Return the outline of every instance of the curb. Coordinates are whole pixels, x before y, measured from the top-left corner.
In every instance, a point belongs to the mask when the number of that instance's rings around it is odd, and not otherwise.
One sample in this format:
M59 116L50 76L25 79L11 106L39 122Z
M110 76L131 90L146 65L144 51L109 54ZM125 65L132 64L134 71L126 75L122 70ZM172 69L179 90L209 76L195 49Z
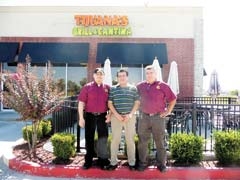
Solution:
M1 153L3 154L0 154L0 159L5 165L9 167L9 162L10 160L15 158L14 154L12 153L14 145L15 146L23 142L23 138L21 138L15 141L9 141L9 143L3 148L1 148L5 150Z
M114 171L108 171L102 170L98 168L93 167L93 168L87 170L83 170L81 166L48 165L33 163L34 162L22 161L16 160L16 159L12 152L12 147L9 147L7 151L3 154L1 158L6 165L11 169L19 172L28 174L36 176L55 177L64 178L96 178L119 179L235 179L233 180L239 179L240 175L240 168L213 168L191 167L167 167L168 171L164 173L159 172L156 168L152 166L147 169L143 172L135 171L129 171L128 167L122 166Z
M164 173L159 172L155 167L151 167L147 169L143 172L134 171L130 171L127 167L121 167L114 171L105 171L98 168L92 168L88 170L84 170L80 167L56 165L40 165L35 163L23 161L18 161L15 159L9 159L9 168L14 170L33 175L40 176L54 177L77 178L107 178L112 179L110 178L119 179L239 179L240 175L240 168L220 168L212 169L189 167L191 168L168 168L168 171Z

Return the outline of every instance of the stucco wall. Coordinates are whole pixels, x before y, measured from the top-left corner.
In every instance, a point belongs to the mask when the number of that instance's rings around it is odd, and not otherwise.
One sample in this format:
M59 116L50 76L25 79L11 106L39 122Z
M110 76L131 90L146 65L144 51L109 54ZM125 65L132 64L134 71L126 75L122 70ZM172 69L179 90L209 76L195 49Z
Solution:
M196 8L152 7L145 8L143 7L0 7L0 19L1 25L0 36L17 36L40 37L72 37L72 29L75 24L74 15L78 14L97 15L127 15L129 20L129 25L132 30L132 37L161 38L194 38L194 19L202 17L202 12L201 8Z

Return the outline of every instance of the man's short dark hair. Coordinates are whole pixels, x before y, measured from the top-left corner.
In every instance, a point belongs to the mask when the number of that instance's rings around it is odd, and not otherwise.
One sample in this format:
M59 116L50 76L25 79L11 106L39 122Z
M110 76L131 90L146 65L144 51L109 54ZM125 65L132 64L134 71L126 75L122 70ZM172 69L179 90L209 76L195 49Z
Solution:
M124 72L125 72L128 77L128 73L127 69L121 68L123 69L119 69L117 72L117 76L118 78L118 74Z

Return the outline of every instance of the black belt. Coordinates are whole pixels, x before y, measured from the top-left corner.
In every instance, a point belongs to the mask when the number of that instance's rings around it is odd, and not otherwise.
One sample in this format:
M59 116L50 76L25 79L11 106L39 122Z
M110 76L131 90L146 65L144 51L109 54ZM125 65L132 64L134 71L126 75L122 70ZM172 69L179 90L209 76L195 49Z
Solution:
M104 113L98 112L86 112L94 116L99 116L107 113L105 111Z
M151 117L153 116L160 115L160 113L142 113L144 114Z
M129 112L125 112L127 113L118 113L121 115L126 115L131 113Z

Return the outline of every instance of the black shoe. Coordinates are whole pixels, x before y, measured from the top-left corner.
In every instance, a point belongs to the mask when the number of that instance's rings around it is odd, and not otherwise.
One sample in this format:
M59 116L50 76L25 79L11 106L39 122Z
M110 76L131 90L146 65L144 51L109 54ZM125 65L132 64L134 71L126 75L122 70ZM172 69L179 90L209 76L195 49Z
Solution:
M102 165L100 166L101 170L110 170L108 169L110 165Z
M144 171L146 168L146 166L138 166L137 169L139 171Z
M158 168L160 172L166 172L167 170L166 166L165 165L162 165L157 167Z
M92 165L87 163L84 163L83 167L81 168L85 170L86 170L92 167Z
M98 167L99 165L102 170L107 170L108 167L110 163L111 162L107 159L103 159L99 158L98 161Z
M111 171L116 169L118 167L117 163L116 165L109 165L107 168L107 170Z
M133 171L137 169L136 168L133 164L133 166L129 165L129 170Z

